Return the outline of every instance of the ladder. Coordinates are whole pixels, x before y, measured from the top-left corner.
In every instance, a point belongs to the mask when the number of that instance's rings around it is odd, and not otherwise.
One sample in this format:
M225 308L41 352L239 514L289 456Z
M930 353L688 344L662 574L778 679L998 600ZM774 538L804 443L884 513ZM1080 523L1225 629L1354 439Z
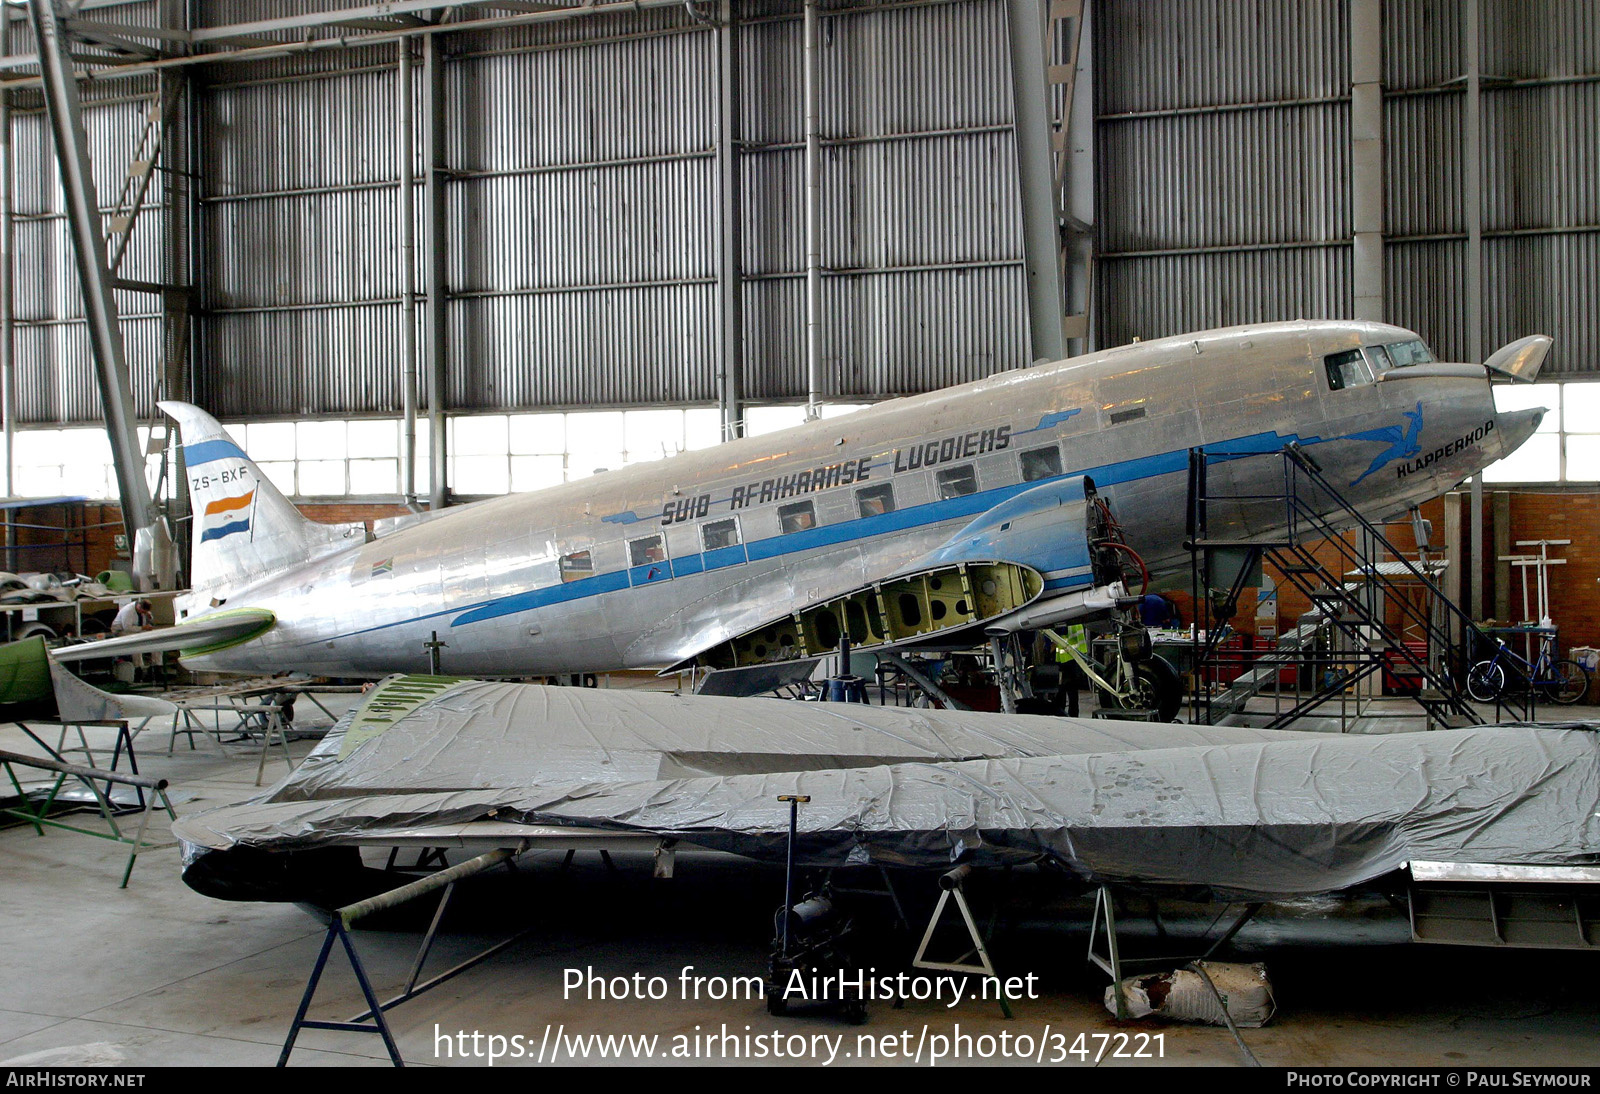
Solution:
M1430 729L1482 724L1479 716L1447 667L1447 653L1458 648L1450 633L1452 623L1464 633L1478 632L1474 622L1437 587L1426 567L1406 558L1381 530L1338 492L1309 453L1292 443L1275 454L1248 457L1282 461L1281 489L1265 495L1212 492L1207 471L1214 462L1239 459L1244 454L1195 448L1190 451L1186 546L1191 554L1191 583L1197 606L1209 604L1216 615L1231 618L1240 595L1259 566L1269 566L1314 605L1309 617L1217 699L1202 684L1206 669L1216 665L1222 629L1210 626L1205 643L1196 645L1193 701L1196 720L1212 723L1237 712L1285 667L1325 669L1309 693L1273 716L1267 727L1282 728L1392 665L1405 664L1422 685L1413 696L1426 714ZM1222 502L1278 513L1271 535L1211 536L1212 506ZM1426 609L1402 593L1399 581L1414 582L1425 592ZM1317 651L1317 634L1335 636L1344 649L1334 654ZM1408 632L1424 636L1427 652L1419 653L1407 639ZM1398 620L1391 624L1386 607L1398 607ZM1323 560L1329 554L1337 571Z

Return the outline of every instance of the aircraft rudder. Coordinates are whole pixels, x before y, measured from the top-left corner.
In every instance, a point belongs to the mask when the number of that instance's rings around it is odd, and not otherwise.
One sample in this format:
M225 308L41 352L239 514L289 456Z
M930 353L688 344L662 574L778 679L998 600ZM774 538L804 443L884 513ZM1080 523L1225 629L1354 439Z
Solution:
M217 602L227 598L218 594L221 588L290 567L353 540L355 528L321 525L308 519L281 493L218 421L205 411L186 403L167 401L157 405L179 424L192 515L191 588Z

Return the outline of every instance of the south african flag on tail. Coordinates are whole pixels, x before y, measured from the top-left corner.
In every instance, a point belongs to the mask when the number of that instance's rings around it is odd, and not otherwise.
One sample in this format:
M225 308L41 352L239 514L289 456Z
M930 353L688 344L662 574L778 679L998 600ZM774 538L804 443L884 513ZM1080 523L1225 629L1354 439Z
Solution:
M203 514L204 526L201 538L202 543L227 537L250 529L250 520L255 491L251 490L243 495L216 500L206 505Z

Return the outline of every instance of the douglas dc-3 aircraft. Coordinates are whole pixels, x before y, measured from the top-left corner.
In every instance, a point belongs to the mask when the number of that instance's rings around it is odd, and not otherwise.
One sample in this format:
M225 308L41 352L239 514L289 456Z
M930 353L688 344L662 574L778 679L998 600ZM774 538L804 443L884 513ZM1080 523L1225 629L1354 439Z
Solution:
M952 388L539 491L365 526L323 526L302 518L212 417L187 403L161 404L180 425L193 512L192 593L179 601L179 627L61 650L63 660L176 647L193 668L373 677L428 669L430 637L446 642L443 669L456 675L527 676L642 668L755 668L829 653L846 633L859 649L925 645L1058 625L1108 609L1119 590L1120 567L1099 566L1112 512L1122 538L1156 575L1188 570L1183 541L1188 451L1275 454L1291 442L1313 452L1324 473L1360 509L1385 518L1439 494L1513 450L1537 429L1542 410L1496 413L1490 381L1534 379L1551 343L1538 335L1507 345L1484 364L1437 363L1416 333L1371 322L1301 321L1224 329L1150 341L1014 371ZM1237 494L1267 493L1283 473L1275 458L1221 462ZM1270 534L1264 514L1234 510L1233 530Z

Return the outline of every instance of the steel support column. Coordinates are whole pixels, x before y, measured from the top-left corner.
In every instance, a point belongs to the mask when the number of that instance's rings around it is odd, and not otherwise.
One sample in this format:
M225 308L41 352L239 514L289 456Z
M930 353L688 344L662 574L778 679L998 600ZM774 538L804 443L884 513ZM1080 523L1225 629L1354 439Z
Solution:
M821 382L820 318L821 266L819 217L820 187L819 105L816 68L818 61L818 0L805 0L803 28L804 171L805 183L804 206L804 238L806 269L805 313L807 377L807 421L820 417Z
M399 226L401 278L401 307L400 311L402 355L401 397L403 416L401 456L401 491L405 504L414 507L416 500L416 438L418 407L418 356L416 310L414 163L414 113L413 109L411 40L403 38L397 42L397 166L399 181L397 211Z
M1092 34L1088 33L1092 19L1090 0L1050 0L1052 43L1064 53L1047 70L1048 82L1055 91L1057 116L1052 136L1062 224L1063 349L1076 355L1094 350L1095 289L1096 159L1096 133Z
M1351 190L1353 233L1353 318L1383 321L1385 317L1383 240L1383 141L1381 0L1350 0L1350 63L1352 87L1351 126Z
M445 182L445 138L442 105L444 96L443 59L438 36L430 35L423 37L423 150L426 178L425 250L426 340L429 394L429 493L431 510L443 508L448 502L446 427L445 410L448 398L447 255L447 214L443 189Z
M1480 0L1466 0L1463 10L1466 63L1466 104L1463 139L1464 187L1464 207L1468 234L1467 283L1468 361L1479 362L1484 359L1483 321L1484 311L1483 256L1481 180L1481 36L1482 18ZM1483 619L1485 615L1483 572L1484 552L1483 477L1481 472L1472 477L1470 487L1470 561L1468 612L1475 619Z
M4 440L4 493L8 498L16 495L14 450L16 415L16 393L14 343L14 234L12 216L15 203L12 179L11 94L0 90L0 424ZM0 55L9 54L11 37L11 14L9 9L0 9ZM7 569L14 569L11 557L14 533L11 520L7 517L5 527Z
M717 30L719 94L717 141L718 199L719 220L718 299L721 338L718 377L718 394L722 440L727 441L743 435L743 325L741 265L741 226L739 162L740 106L738 54L739 45L735 23L735 0L721 0Z
M105 258L104 239L72 62L52 0L30 0L29 10L39 47L44 94L65 198L106 421L114 459L124 525L131 545L136 541L139 530L153 524L156 514L145 478L143 454L139 446L131 383Z
M1047 0L1008 0L1015 126L1022 205L1025 265L1027 274L1032 354L1034 360L1057 360L1066 356L1063 329L1065 302L1061 272L1063 264L1059 194L1055 183L1051 113L1046 81L1045 25Z

